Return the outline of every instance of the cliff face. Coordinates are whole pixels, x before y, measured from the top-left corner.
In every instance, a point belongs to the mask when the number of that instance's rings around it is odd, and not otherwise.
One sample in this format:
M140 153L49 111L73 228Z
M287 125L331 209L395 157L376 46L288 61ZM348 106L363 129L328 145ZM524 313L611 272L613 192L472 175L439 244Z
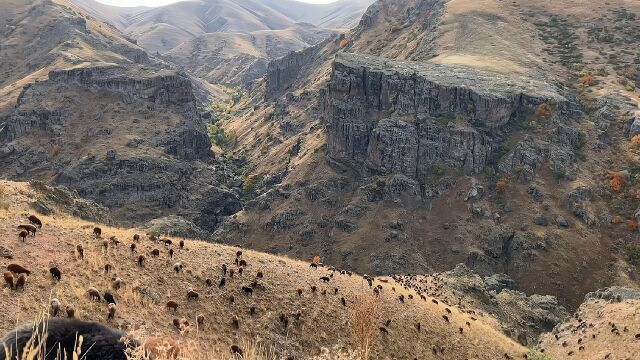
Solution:
M551 86L540 82L509 78L502 75L478 71L470 68L432 63L397 62L376 57L340 53L336 57L328 87L326 103L328 121L327 130L328 156L332 159L349 165L363 175L400 173L418 180L434 174L442 166L462 169L466 174L477 174L487 165L500 140L497 134L500 129L533 114L542 106L552 108L554 119L566 119L576 115L575 106Z

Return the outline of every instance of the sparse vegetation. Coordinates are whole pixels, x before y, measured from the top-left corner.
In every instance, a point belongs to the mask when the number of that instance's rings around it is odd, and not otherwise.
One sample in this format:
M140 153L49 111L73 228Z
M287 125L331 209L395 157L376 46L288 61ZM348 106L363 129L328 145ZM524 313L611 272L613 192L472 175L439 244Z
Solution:
M350 322L352 334L352 340L356 348L359 352L362 360L369 359L375 335L378 330L378 324L380 321L380 311L378 301L371 296L361 296L356 299L353 304L350 316Z
M617 192L621 192L625 184L625 177L624 173L620 172L618 172L610 171L608 174L609 178L610 176L609 185L612 191Z
M640 246L637 244L631 244L627 246L625 250L626 260L630 263L636 266L640 266Z
M4 187L5 186L0 186L0 210L8 210L10 207L10 203L8 199L7 198L6 191Z

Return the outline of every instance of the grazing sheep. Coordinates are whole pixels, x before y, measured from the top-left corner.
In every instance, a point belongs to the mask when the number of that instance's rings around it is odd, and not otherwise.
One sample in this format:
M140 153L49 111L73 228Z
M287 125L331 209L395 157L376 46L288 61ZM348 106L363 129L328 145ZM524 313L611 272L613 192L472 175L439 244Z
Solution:
M445 308L445 311L449 314L451 314L452 313L450 309L449 308Z
M112 304L110 303L116 304L116 302L112 294L108 292L106 292L103 294L103 298L107 303L108 304Z
M232 278L234 275L235 271L234 269L230 269L229 272L229 276Z
M160 255L160 250L158 249L154 249L151 251L151 255L156 257Z
M256 308L257 307L253 306L250 308L250 312L249 312L251 316L255 315L256 313Z
M401 294L398 298L401 303L404 303L405 302L405 298L404 295Z
M143 267L144 265L145 260L145 256L143 255L139 255L137 262L140 267Z
M105 251L108 250L109 242L107 240L103 240L102 245Z
M226 264L222 264L221 269L224 277L227 273L227 266Z
M24 273L25 274L30 275L31 272L26 269L20 265L14 263L7 265L7 270L15 274L20 274Z
M185 243L184 240L180 240L179 244L179 248L181 249L185 249L184 248Z
M133 242L130 246L131 252L134 253L136 252L137 245L134 243Z
M436 299L432 299L432 301L434 304L438 304L439 303Z
M21 288L23 291L27 280L27 276L24 274L20 274L17 279L15 284L15 288L16 290L20 288Z
M17 227L28 232L28 234L32 234L32 236L35 236L37 231L37 229L35 226L31 225L18 225Z
M229 298L229 302L230 304L234 304L235 302L235 297L232 295L230 295Z
M111 236L110 239L111 242L116 246L118 246L120 243L119 239L115 236Z
M82 244L78 244L76 247L76 250L81 260L85 259L84 258L84 249Z
M99 291L95 288L92 287L87 290L87 292L88 296L92 299L98 301L100 300L100 295Z
M28 235L28 232L24 230L19 233L19 238L24 242L25 242Z
M420 332L421 330L421 323L417 322L415 326L417 331Z
M299 297L301 297L303 292L303 290L301 289L297 289L297 293Z
M253 293L253 289L252 287L244 286L242 288L243 292L247 295L252 295Z
M298 310L294 315L293 313L294 318L298 321L301 319L302 315L302 311L300 310Z
M320 281L321 280L326 283L330 282L330 278L326 276L322 276L324 277L320 277Z
M134 234L133 239L133 241L138 242L140 241L140 235L136 234Z
M222 277L219 282L219 288L221 288L225 287L226 283L226 278L224 277Z
M243 253L242 251L237 251L236 253L236 257L238 258L242 257Z
M189 289L187 293L187 299L190 300L196 300L200 297L199 296L198 292L194 291L193 289Z
M47 333L46 339L39 350L44 354L43 360L52 360L58 358L58 354L71 354L81 345L80 351L83 360L126 360L126 344L120 339L125 335L121 332L114 330L97 323L83 322L75 319L53 318L35 326L31 323L18 328L7 335L1 342L5 345L0 347L0 358L3 359L11 357L20 359L24 358L24 349L37 334ZM77 339L82 337L83 341L78 345ZM58 351L45 352L45 350L58 349Z
M389 327L391 323L391 321L393 320L390 319L386 320L384 325L385 327Z
M243 357L243 350L237 345L232 345L231 348L231 353L238 356Z
M174 250L173 249L169 249L169 252L168 253L170 258L172 259L174 254Z
M205 320L205 316L203 314L199 314L196 318L196 323L199 325L203 325Z
M172 309L174 312L174 314L177 310L178 306L179 306L177 302L173 301L168 301L166 304L166 308L168 309Z
M93 232L94 236L97 238L99 238L100 237L102 233L102 229L98 227L94 227Z
M34 215L27 216L30 223L37 226L39 230L40 229L41 229L43 225L41 220L36 216Z
M105 264L104 267L105 273L109 273L112 269L114 267L110 264Z
M61 279L62 274L60 269L56 267L52 267L49 271L51 273L52 277L55 281L60 281Z
M238 265L241 267L247 267L247 263L246 260L240 260Z
M343 306L347 306L347 302L345 298L343 296L341 299L341 302Z
M442 314L442 318L448 323L450 322L449 318L447 317L449 316L443 315Z
M463 334L464 330L462 327L459 327L459 333L462 334Z
M108 315L107 319L114 319L116 310L116 306L114 303L110 303L108 306Z
M334 288L334 295L337 295L339 291L339 289L338 288Z
M183 264L180 262L176 262L178 263L175 263L173 267L174 267L174 271L178 274L183 270Z
M207 287L211 287L213 284L212 280L209 278L207 278L205 282L205 283Z
M263 273L262 271L258 271L256 275L256 278L261 279L263 278Z
M317 287L314 285L312 285L311 288L311 292L315 294L317 290Z
M122 284L122 279L118 278L117 278L112 281L112 288L115 290L117 290L121 288Z
M74 318L75 316L75 309L70 307L66 309L67 317L70 318Z
M14 282L15 281L13 273L9 271L5 271L3 275L5 282L9 287L9 288L13 290L15 285Z
M379 327L379 330L385 335L389 335L389 332L387 328L383 327Z
M160 243L161 242L166 246L172 245L172 240L165 238L164 239L160 239Z
M279 318L280 322L282 323L285 330L287 329L289 324L289 320L287 315L283 313L282 312Z
M314 263L312 263L311 262L310 267L316 269L318 268L318 264Z
M234 316L233 320L232 321L232 325L235 329L239 329L240 327L240 325L239 320L237 316Z

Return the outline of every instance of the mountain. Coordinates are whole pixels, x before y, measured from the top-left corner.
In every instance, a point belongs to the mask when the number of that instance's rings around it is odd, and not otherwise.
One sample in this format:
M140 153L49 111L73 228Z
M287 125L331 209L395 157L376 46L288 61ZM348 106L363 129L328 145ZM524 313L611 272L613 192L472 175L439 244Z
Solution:
M233 109L237 114L224 126L239 135L235 153L244 155L254 167L245 177L245 188L254 190L254 198L246 203L244 210L217 230L216 240L300 258L317 252L331 263L374 274L442 272L461 262L484 277L503 272L515 281L516 288L528 294L552 294L572 312L588 291L612 285L638 287L637 235L637 154L633 137L638 134L638 53L622 49L637 42L639 6L622 1L608 3L465 1L412 0L408 1L379 1L369 7L356 29L270 63L259 95ZM620 21L623 30L611 30Z
M29 2L0 3L0 12L10 15L2 19L2 55L0 91L3 95L0 107L0 173L3 178L30 180L34 179L73 188L85 197L98 201L112 210L114 221L142 222L169 215L184 217L205 227L215 228L221 217L241 209L240 200L232 188L239 182L213 153L204 118L196 100L196 88L187 75L152 57L113 28L90 17L72 5L63 1L34 0ZM218 221L204 214L214 212Z
M167 60L175 62L197 76L213 82L234 85L246 85L264 75L267 63L292 51L302 50L323 40L336 29L352 26L372 0L342 1L327 5L316 5L294 1L228 0L187 1L154 8L122 8L109 6L90 0L71 0L93 16L113 25L132 38L149 52L165 55Z

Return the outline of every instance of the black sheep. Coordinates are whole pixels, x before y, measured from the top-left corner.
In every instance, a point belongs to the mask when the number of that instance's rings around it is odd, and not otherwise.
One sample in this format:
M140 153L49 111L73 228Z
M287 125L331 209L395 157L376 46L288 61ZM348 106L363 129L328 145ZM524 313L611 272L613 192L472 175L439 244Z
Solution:
M61 272L57 267L53 267L49 270L51 274L53 279L57 281L60 281L61 279Z
M22 358L24 349L35 334L42 334L46 328L47 335L45 343L39 344L42 348L41 353L46 354L43 360L54 360L67 354L71 354L76 350L77 340L81 335L83 339L81 349L82 358L86 360L126 360L126 346L121 340L124 334L119 331L111 329L100 324L80 321L76 319L60 318L52 318L45 323L39 323L35 329L33 324L27 324L11 332L1 341L5 346L0 346L0 359L10 358Z
M106 304L116 304L116 303L115 299L111 293L107 292L106 291L103 295L103 299L108 303Z
M36 235L37 229L35 226L31 225L18 225L18 228L26 231L34 236Z

